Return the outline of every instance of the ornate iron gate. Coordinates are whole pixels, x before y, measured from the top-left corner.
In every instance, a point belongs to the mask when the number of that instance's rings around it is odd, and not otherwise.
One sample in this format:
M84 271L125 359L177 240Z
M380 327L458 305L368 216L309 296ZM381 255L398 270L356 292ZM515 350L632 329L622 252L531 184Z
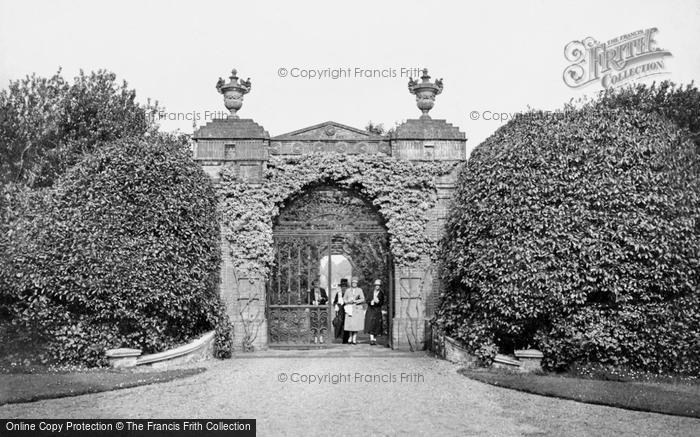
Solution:
M276 256L267 291L268 301L268 324L270 331L270 342L276 344L310 344L318 335L328 339L329 327L329 304L313 306L310 294L311 282L319 276L318 268L321 259L329 253L329 247L326 236L284 234L274 236Z
M333 301L337 292L333 282L333 255L343 255L353 267L353 276L360 277L360 285L367 293L374 279L380 278L388 295L385 328L390 324L392 316L390 303L393 290L391 279L391 262L386 229L374 207L349 190L333 187L317 187L306 192L294 200L282 210L275 223L273 236L274 240L275 259L267 285L267 313L270 347L309 347L329 345L333 340ZM325 278L325 282L318 284L327 291L328 301L322 305L313 305L312 282ZM316 342L322 338L324 343Z

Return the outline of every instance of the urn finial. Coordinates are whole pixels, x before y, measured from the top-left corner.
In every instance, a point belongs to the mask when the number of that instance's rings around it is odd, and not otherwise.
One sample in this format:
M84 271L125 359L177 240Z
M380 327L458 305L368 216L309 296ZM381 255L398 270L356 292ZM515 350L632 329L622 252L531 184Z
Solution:
M429 82L431 77L428 74L428 68L422 69L421 83L411 77L408 84L409 91L416 96L417 107L422 111L421 119L430 119L428 113L434 105L435 100L435 96L441 93L443 89L442 79L438 79L433 83Z
M220 77L216 85L216 90L224 96L224 103L226 107L230 112L229 118L238 119L237 111L242 107L243 99L244 95L250 92L251 87L250 78L244 81L237 78L237 69L232 69L228 84Z

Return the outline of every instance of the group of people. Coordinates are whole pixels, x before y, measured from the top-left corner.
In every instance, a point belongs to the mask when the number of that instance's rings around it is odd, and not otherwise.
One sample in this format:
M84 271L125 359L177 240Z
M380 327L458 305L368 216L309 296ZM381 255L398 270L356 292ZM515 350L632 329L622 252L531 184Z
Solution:
M375 280L373 290L367 297L358 284L358 278L353 276L349 287L347 278L340 279L340 290L335 296L333 302L336 316L333 321L335 338L342 338L342 343L357 344L357 337L358 331L362 330L370 335L370 345L376 345L376 338L383 333L382 318L382 308L385 297L381 287L381 280ZM314 305L325 305L328 301L328 297L324 289L319 287L315 280L310 293L310 303ZM314 340L318 342L318 337Z

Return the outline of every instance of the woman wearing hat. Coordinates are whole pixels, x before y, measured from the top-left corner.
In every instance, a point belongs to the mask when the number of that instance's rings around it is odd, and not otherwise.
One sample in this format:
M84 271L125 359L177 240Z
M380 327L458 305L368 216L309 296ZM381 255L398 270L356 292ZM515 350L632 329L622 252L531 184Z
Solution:
M335 338L342 338L342 343L348 343L349 336L348 332L344 330L345 315L345 303L343 297L349 285L347 278L341 278L339 285L340 289L336 294L333 302L336 315L333 321Z
M351 287L346 290L343 296L345 304L345 322L344 329L350 333L349 343L353 344L357 344L357 332L363 329L365 316L365 297L362 289L358 287L358 277L353 277L351 281Z
M381 288L381 280L377 279L374 283L374 291L368 296L367 301L368 307L366 313L364 324L364 331L370 335L370 345L376 345L376 336L381 335L383 331L382 322L382 311L381 309L384 302L384 294Z

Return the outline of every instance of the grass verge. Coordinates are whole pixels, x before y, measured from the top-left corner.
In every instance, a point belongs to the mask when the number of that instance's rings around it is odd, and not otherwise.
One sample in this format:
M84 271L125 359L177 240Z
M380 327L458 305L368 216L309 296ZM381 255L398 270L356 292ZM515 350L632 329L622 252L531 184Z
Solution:
M198 374L204 371L204 368L189 368L158 371L139 371L104 369L76 372L26 373L10 373L0 374L0 405L11 403L17 403L72 396L114 390L170 381Z
M700 418L700 385L634 382L605 381L549 375L525 374L459 369L460 373L468 378L493 385L535 394L633 410L689 417Z

